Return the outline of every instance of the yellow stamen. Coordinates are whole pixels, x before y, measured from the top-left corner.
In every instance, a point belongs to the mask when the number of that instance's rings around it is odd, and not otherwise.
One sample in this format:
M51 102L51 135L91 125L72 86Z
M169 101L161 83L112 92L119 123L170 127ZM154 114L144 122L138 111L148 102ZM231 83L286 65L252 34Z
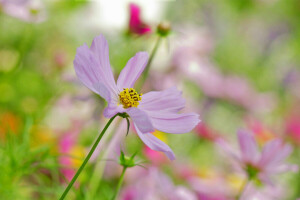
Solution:
M137 107L139 104L139 100L140 102L142 94L143 93L139 94L134 90L136 89L130 88L124 88L119 94L119 100L120 102L123 106L123 108Z

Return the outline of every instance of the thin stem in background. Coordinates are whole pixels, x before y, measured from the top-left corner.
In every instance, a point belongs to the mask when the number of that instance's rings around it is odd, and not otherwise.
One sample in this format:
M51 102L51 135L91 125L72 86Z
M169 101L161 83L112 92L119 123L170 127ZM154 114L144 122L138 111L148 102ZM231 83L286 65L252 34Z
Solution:
M123 182L125 173L127 168L128 167L123 167L122 173L118 182L117 188L114 194L114 195L111 200L115 200L117 197Z
M161 42L162 38L161 36L158 36L156 43L151 53L150 57L143 73L141 81L140 80L138 87L138 89L139 91L146 80L147 79L150 68L150 66L156 53Z
M69 184L60 198L60 200L63 200L66 196L73 185L84 168L87 163L94 152L96 148L100 141L107 129L115 118L116 117L120 114L117 114L111 118L110 119L107 123L106 125L100 134L92 147L90 151L86 157L82 164L72 179Z

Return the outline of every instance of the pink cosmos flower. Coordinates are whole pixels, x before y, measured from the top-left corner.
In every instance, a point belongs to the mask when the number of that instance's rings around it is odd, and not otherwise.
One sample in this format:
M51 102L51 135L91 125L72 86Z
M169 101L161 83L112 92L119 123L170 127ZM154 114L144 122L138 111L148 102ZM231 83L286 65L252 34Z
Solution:
M35 23L44 21L46 17L45 11L43 8L42 2L39 0L0 0L0 12L1 10L8 15L19 19L23 21L30 22L35 22Z
M241 153L239 154L234 151L227 143L222 140L218 140L217 142L223 150L231 156L235 162L247 175L249 179L253 179L257 178L262 181L271 185L272 185L271 176L278 173L282 173L288 171L297 171L297 166L284 163L284 160L289 156L292 151L292 147L288 144L284 144L283 141L278 138L270 141L265 144L261 152L259 152L258 144L255 140L254 136L246 131L238 131L238 135L239 145Z
M175 185L169 177L158 169L159 168L151 167L147 170L139 171L133 170L135 171L131 173L139 173L137 174L127 174L127 176L131 175L135 176L135 179L127 181L127 185L123 188L119 199L122 200L141 200L139 199L148 200L160 200L164 199L169 200L197 200L197 195L189 189L181 185Z
M120 74L116 83L114 79L109 60L109 54L108 43L102 34L94 39L90 48L85 44L77 49L74 64L75 70L78 77L82 83L94 92L98 94L106 100L108 104L104 111L104 116L110 118L119 113L127 113L133 121L137 133L143 142L150 148L154 150L164 152L171 160L175 159L174 154L170 147L151 134L155 129L164 132L178 134L191 131L199 122L199 118L197 114L193 113L178 113L185 105L185 101L182 97L180 91L173 87L163 91L150 92L143 95L136 92L133 88L134 84L143 71L147 64L148 56L147 52L140 52L130 59Z
M195 131L198 136L202 139L204 139L208 141L215 141L219 138L221 137L217 132L211 129L211 127L209 127L206 123L205 125L202 121L202 123L200 123L196 126Z
M139 35L143 35L151 32L151 27L146 24L142 22L140 15L140 7L137 5L133 3L130 3L129 7L130 11L129 27L129 31L132 33L138 34Z
M75 175L76 171L75 169L80 165L85 153L84 148L78 145L77 143L78 135L81 129L81 124L74 122L73 127L62 135L59 140L59 151L60 153L59 162L61 166L61 172L66 179L66 180L70 181L73 177Z
M296 116L292 116L286 121L285 126L285 131L286 135L290 137L295 144L298 145L300 144L300 118Z

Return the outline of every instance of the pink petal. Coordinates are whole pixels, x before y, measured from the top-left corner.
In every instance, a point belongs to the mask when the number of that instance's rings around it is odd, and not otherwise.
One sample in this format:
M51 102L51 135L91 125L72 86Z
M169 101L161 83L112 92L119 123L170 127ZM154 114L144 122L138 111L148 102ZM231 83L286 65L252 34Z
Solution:
M128 109L126 109L126 112L130 117L133 121L136 127L138 127L141 132L144 133L153 132L154 130L152 123L150 120L150 119L146 112L134 107Z
M109 62L108 51L108 46L106 41L102 35L100 35L94 39L91 49L85 44L77 49L76 55L74 61L74 66L77 76L81 82L93 91L97 93L93 85L100 82L104 84L108 90L112 93L117 93L117 89L110 66Z
M290 145L284 145L282 141L279 139L275 139L271 141L270 141L265 145L263 149L261 158L259 162L259 164L261 167L268 168L276 167L276 165L277 165L289 156L292 151L292 149Z
M249 162L253 164L257 161L258 153L258 149L257 144L254 137L249 133L246 131L241 130L236 134L238 134L238 138L241 151L242 155L242 160L245 162Z
M95 37L90 48L94 55L97 59L99 66L100 66L99 69L101 71L101 75L105 75L102 77L105 81L106 85L110 91L115 91L113 92L117 93L116 86L112 71L110 64L109 57L109 49L108 44L104 36L102 34L96 37Z
M147 111L147 112L151 119L154 128L167 133L171 133L178 134L190 132L200 121L199 119L199 115L198 115L194 113L185 113L179 114L173 113L159 112Z
M121 113L125 112L125 109L121 106L120 106L113 104L107 104L109 105L105 108L103 113L104 117L109 118L110 118L117 114L117 113Z
M180 110L185 107L185 101L182 97L182 92L181 92L175 88L177 87L173 87L163 91L155 91L144 94L140 103L139 107L144 110L153 111L162 111L173 112L177 113Z
M260 173L258 176L260 180L267 184L271 186L274 186L274 184L269 175L270 174L264 173Z
M129 6L130 10L129 29L132 33L141 34L141 35L147 33L151 32L151 28L149 26L142 22L141 18L140 17L140 7L137 5L133 3L132 2Z
M117 82L117 86L119 90L122 90L124 88L131 88L135 85L134 84L139 77L143 71L147 64L148 58L148 53L146 52L140 52L130 59L124 68L121 72L118 78Z
M220 147L222 151L223 152L225 153L232 158L233 158L234 162L238 163L239 165L241 162L241 161L238 155L236 150L232 148L233 147L229 145L224 139L220 138L218 139L217 139L215 143L216 143L216 145Z
M93 84L94 88L96 92L97 93L108 102L112 101L111 100L111 94L104 84L100 82Z
M170 160L174 160L175 158L175 156L173 152L169 146L164 143L160 140L150 133L142 133L135 124L135 126L137 133L142 141L150 148L153 150L158 151L164 152L166 155Z
M267 172L270 173L276 174L277 173L282 173L291 171L292 172L298 172L299 168L298 165L291 165L287 164L283 164L281 165L277 165L268 169Z

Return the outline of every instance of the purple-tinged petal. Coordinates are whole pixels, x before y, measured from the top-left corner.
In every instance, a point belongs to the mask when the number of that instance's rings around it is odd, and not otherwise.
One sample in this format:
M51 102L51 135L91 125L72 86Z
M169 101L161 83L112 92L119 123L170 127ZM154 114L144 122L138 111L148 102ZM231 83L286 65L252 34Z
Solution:
M108 59L108 49L107 44L103 36L98 36L101 37L97 39L97 36L93 42L93 50L91 49L85 44L77 49L76 55L74 61L74 66L77 76L82 83L86 86L93 91L97 93L93 85L100 82L104 84L109 91L116 94L118 90L117 89L109 63ZM102 56L98 56L99 53ZM97 50L98 52L94 52Z
M149 117L146 112L134 107L131 108L127 109L126 108L126 112L130 117L133 121L136 127L143 133L153 132L154 130L152 123Z
M271 168L269 168L265 171L267 171L267 173L272 174L270 173L274 174L287 172L291 171L292 172L298 172L299 168L298 165L292 164L280 164L282 165L278 165Z
M96 58L100 67L99 70L101 71L101 75L105 75L102 77L105 81L106 85L107 86L109 90L117 92L116 87L116 86L112 71L110 64L109 57L109 49L108 44L104 36L102 34L96 37L95 37L93 41L90 49Z
M154 91L144 94L140 103L139 107L144 110L151 111L159 111L174 112L176 113L183 108L184 108L185 104L185 100L182 96L182 92L176 89L176 87L172 87L163 91Z
M249 133L247 131L241 130L237 132L238 136L239 144L241 151L242 155L242 160L245 162L249 162L253 164L255 164L257 161L259 153L258 150L257 144L254 137Z
M108 104L109 105L105 108L103 113L104 117L109 118L110 118L117 114L117 113L121 113L125 112L125 109L121 106L120 106L113 104L112 105Z
M74 62L74 66L77 76L82 83L87 87L93 91L97 93L98 92L94 89L93 84L100 82L102 80L98 77L96 69L95 69L97 64L96 59L92 56L90 51L87 45L85 43L84 45L79 47L76 54Z
M258 176L260 180L267 184L271 186L274 186L274 184L269 175L270 174L264 173L260 173Z
M200 121L199 119L199 115L198 115L194 113L183 113L181 114L171 113L147 111L148 116L149 115L153 125L155 129L159 130L163 132L170 133L178 134L190 132Z
M118 78L117 82L117 86L119 90L122 90L124 88L131 88L135 85L134 84L139 77L143 71L147 64L148 58L148 53L146 52L138 52L140 53L136 53L136 55L129 60L124 68L121 72Z
M110 103L111 99L111 94L110 92L103 83L98 82L98 83L93 84L94 88L94 89L96 92L97 93L109 103Z
M279 139L275 139L271 141L270 141L265 145L263 149L261 158L259 161L259 166L263 167L264 168L269 168L276 167L276 165L279 165L283 160L289 156L292 151L292 147L289 145L284 145L282 141Z
M165 153L167 157L171 160L175 160L175 156L173 152L169 146L164 143L160 140L150 133L142 133L135 124L135 126L137 133L142 141L151 149L156 151L160 151Z
M241 162L241 160L236 150L232 148L233 147L229 145L224 139L220 138L218 139L217 139L215 143L216 143L217 146L221 148L222 152L226 153L226 154L232 158L233 158L234 161L240 164Z

